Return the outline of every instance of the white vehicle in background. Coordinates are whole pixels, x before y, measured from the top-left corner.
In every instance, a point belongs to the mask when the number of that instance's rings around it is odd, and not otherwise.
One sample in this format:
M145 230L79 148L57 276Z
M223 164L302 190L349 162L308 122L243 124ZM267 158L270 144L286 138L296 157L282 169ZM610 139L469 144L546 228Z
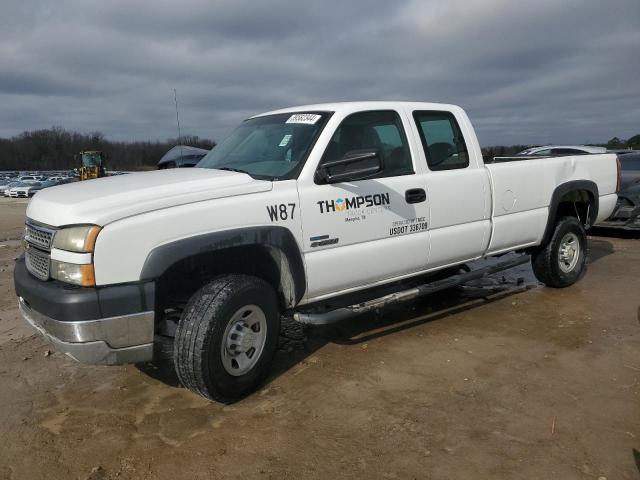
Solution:
M5 186L3 189L3 195L6 197L11 197L11 190L14 188L24 187L28 185L31 185L26 183L17 181L13 181Z
M42 181L46 178L42 176L30 175L26 175L24 176L20 176L15 180L21 182L26 183L33 183Z
M569 155L601 154L608 152L605 147L578 145L548 145L546 146L542 146L530 148L516 154L518 156L546 156Z
M20 182L18 182L14 179L8 179L1 182L0 183L0 195L4 195L7 190L13 187L18 185Z
M4 195L8 197L15 198L28 198L34 195L38 191L44 188L43 182L35 182L31 183L23 182L18 182L18 184L12 187L5 190Z
M620 171L615 154L538 158L485 165L474 129L464 110L454 105L400 102L354 102L295 107L250 117L192 168L137 173L60 186L40 192L27 207L25 255L17 260L14 276L21 314L61 351L82 362L112 364L153 360L155 346L170 344L178 378L189 389L208 398L225 401L239 398L255 389L267 373L278 342L281 315L286 314L305 324L326 324L396 302L410 300L529 260L528 254L460 274L460 267L471 261L515 251L529 254L536 277L550 287L568 287L584 274L587 249L586 228L609 217L616 203Z

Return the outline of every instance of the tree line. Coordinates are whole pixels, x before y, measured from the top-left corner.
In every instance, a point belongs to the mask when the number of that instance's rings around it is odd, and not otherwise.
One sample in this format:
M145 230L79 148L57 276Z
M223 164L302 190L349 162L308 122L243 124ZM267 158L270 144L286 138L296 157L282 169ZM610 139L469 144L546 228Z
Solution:
M84 150L101 150L107 154L107 169L112 170L145 170L155 168L158 161L168 150L178 144L188 145L201 148L210 149L216 145L214 141L187 134L179 138L162 141L149 141L121 142L109 140L100 132L82 133L67 130L61 127L46 129L27 131L10 138L0 138L0 171L57 170L72 169L79 166L73 156Z
M606 145L602 145L612 149L621 149L627 148L636 149L640 149L640 134L638 134L626 140L614 137L608 141Z
M180 144L209 149L215 146L214 141L187 134L179 138L162 141L152 141L121 142L108 140L100 131L86 134L67 130L61 127L52 128L24 132L11 138L0 138L0 171L23 170L65 170L74 168L79 166L73 156L84 150L100 150L108 154L107 167L111 170L143 170L155 168L158 161L173 146ZM513 145L486 147L482 149L484 158L517 154L531 145ZM615 137L601 145L610 148L629 148L640 149L640 133L626 140Z

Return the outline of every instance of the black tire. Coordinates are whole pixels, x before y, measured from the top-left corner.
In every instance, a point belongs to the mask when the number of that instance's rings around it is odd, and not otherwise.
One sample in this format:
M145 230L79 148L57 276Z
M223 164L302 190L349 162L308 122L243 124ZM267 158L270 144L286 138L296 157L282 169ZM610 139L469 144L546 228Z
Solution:
M541 282L550 287L559 288L567 287L575 283L582 276L586 269L587 249L587 239L584 227L576 217L563 217L556 223L552 236L547 244L536 249L532 255L532 265L535 276ZM573 261L567 261L561 268L561 249L564 239L571 238L573 234L579 246L578 257L573 266Z
M277 347L280 325L280 315L276 294L271 286L259 278L243 275L227 275L215 279L197 291L190 299L179 321L174 341L174 363L179 380L187 388L209 399L227 403L241 398L254 391L267 374ZM233 331L226 331L234 315L247 306L257 306L264 314L266 321L266 339L254 365L244 374L237 376L231 375L222 361L227 338Z

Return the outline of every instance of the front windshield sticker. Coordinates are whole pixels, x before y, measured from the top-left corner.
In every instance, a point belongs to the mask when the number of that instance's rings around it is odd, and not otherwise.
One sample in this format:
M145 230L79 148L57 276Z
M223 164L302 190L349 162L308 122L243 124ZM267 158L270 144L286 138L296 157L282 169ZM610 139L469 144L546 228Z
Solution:
M286 134L288 135L284 135L279 145L279 147L286 147L289 142L292 136L291 134Z
M308 124L312 125L316 123L322 116L318 114L313 114L303 113L301 114L295 114L290 117L285 123L289 124L293 123L302 124Z

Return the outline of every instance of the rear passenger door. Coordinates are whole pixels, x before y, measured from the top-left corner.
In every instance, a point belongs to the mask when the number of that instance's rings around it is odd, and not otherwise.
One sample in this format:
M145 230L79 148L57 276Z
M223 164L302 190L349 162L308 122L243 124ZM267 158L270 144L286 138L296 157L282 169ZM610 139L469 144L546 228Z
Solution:
M490 186L488 175L481 159L469 157L476 152L469 150L458 120L451 111L412 111L415 127L423 148L421 152L428 168L425 176L430 206L430 219L429 228L431 247L429 262L430 268L457 263L476 258L483 254L488 244L491 226Z

